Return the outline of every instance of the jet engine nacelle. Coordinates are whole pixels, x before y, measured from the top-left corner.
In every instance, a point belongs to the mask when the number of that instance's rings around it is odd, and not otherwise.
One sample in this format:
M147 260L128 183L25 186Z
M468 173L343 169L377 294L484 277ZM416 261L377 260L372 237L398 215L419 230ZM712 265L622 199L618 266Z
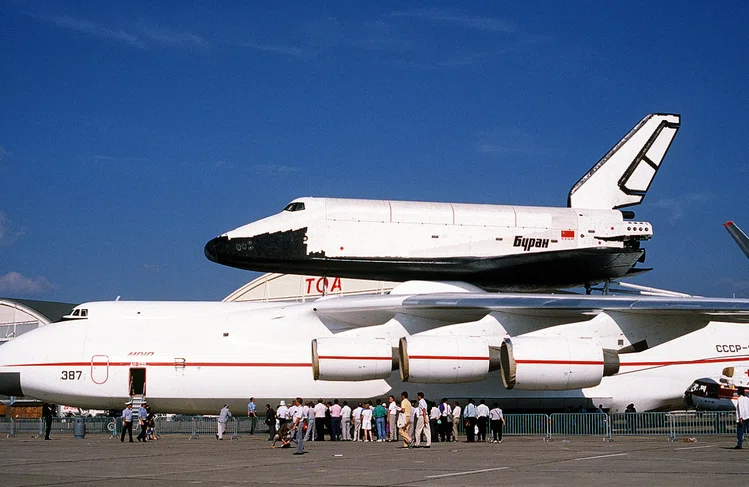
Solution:
M501 347L501 359L502 379L506 389L533 390L564 390L591 387L598 385L604 376L609 376L617 373L619 369L619 358L615 351L606 350L588 340L559 337L517 337L505 339Z
M357 381L389 378L393 369L393 351L390 341L384 338L363 338L325 337L312 340L312 355L313 375L315 380L338 381Z
M499 354L497 349L491 349L486 341L481 337L453 336L409 336L400 339L399 348L399 364L401 380L405 382L434 383L456 383L480 381L486 379L489 372L499 368Z

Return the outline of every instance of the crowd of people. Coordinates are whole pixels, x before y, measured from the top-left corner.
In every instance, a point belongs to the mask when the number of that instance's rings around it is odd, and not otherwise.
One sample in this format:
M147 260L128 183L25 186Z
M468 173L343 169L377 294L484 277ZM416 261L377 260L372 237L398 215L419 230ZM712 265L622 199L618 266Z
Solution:
M470 399L463 408L457 400L451 404L445 397L439 403L426 400L422 392L418 392L416 400L411 401L407 392L403 392L398 400L391 394L388 398L350 404L346 401L341 402L337 399L325 402L321 397L316 403L298 398L289 406L283 399L275 409L269 404L265 404L265 422L268 427L272 447L291 448L296 441L298 452L303 452L302 441L325 441L327 435L329 441L394 442L402 441L402 448L430 448L433 442L448 442L459 441L459 425L464 424L467 442L486 442L501 443L504 418L502 410L495 401L491 410L484 399L477 405ZM257 409L253 398L248 405L248 417L257 419ZM251 428L254 434L254 420Z
M504 420L503 413L496 401L490 409L483 399L477 406L471 398L463 407L457 400L450 404L446 397L438 403L426 400L423 392L418 392L416 400L410 400L408 393L403 391L398 401L392 394L388 398L350 404L344 400L341 404L338 399L325 402L321 397L316 403L296 398L289 405L282 399L275 410L270 404L265 404L265 422L268 427L272 447L291 448L294 442L297 446L297 454L304 454L303 441L324 441L327 434L330 441L397 442L402 441L402 448L430 448L433 442L459 442L459 425L463 424L467 442L486 442L501 443ZM136 439L143 442L159 439L155 431L155 417L145 401L139 407L137 417L141 429ZM128 436L133 443L132 428L135 415L132 409L132 402L127 402L122 415L121 442ZM228 404L224 404L218 415L216 438L222 441L228 422L233 418ZM252 397L247 408L247 414L250 419L250 434L254 434L258 417L258 409Z

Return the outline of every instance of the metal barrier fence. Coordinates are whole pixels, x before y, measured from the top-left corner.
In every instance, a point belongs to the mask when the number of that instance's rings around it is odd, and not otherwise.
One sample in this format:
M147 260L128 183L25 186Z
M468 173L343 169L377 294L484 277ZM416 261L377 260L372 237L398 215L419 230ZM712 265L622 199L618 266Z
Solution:
M549 440L555 437L576 436L599 436L606 440L618 436L659 436L675 440L679 437L689 437L709 435L736 435L736 417L734 412L629 413L602 414L598 413L517 414L505 414L504 436L537 436ZM187 435L192 439L215 436L217 432L216 417L182 416L174 419L157 418L155 429L156 435ZM9 436L44 437L44 422L40 419L24 419L0 418L0 435ZM119 438L121 431L121 419L109 417L85 418L85 434L108 434L113 438ZM234 439L249 434L253 430L251 418L237 417L227 423L224 435L227 439ZM50 433L60 436L74 436L75 418L54 418ZM258 418L253 431L259 435L268 435L268 427L262 418ZM139 428L137 423L133 425L134 434L138 434ZM463 427L459 434L464 435Z
M611 436L609 428L610 426L609 418L606 414L574 413L564 413L560 414L552 414L550 417L550 424L549 437L558 436L603 436L607 438Z
M550 435L550 417L545 414L508 414L504 415L505 423L503 429L503 436L540 436L548 438Z
M619 436L663 436L674 437L671 425L670 413L659 413L617 413L610 415L611 434Z

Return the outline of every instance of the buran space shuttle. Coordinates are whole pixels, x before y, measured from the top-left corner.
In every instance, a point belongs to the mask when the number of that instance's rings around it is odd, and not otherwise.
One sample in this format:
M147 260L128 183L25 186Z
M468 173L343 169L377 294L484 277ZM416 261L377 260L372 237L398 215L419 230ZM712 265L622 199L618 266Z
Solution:
M280 213L242 226L210 240L204 248L207 258L220 264L253 271L330 276L392 281L424 280L437 281L463 281L488 290L534 291L583 286L631 276L650 269L634 267L646 258L641 242L653 236L651 223L634 220L634 213L623 209L642 202L680 126L680 116L676 114L650 114L642 119L569 190L567 207L539 207L452 203L303 197L293 200Z

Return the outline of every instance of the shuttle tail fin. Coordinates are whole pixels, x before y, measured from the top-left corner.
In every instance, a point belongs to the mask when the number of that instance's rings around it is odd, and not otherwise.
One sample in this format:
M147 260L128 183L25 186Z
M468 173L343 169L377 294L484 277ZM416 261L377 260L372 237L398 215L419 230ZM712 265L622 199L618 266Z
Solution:
M641 203L680 126L680 114L651 114L645 117L585 174L571 189L568 196L568 207L596 209L617 209Z
M737 226L731 221L724 223L724 226L734 239L738 245L747 257L749 257L749 237Z

